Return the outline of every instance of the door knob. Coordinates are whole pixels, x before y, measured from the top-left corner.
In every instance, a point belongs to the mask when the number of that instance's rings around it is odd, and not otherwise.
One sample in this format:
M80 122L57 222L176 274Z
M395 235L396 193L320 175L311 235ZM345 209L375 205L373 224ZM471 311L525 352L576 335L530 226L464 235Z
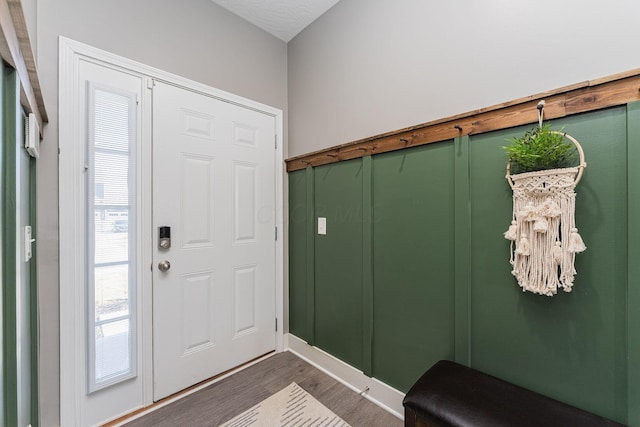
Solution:
M169 270L171 266L170 262L167 260L163 260L165 261L161 261L158 265L158 269L163 272L165 272Z

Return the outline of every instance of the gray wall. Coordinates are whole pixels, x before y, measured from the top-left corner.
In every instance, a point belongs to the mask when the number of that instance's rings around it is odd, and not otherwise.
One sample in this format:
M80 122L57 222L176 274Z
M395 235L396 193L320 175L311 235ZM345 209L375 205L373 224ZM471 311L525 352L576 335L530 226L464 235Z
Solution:
M616 0L608 10L599 2L541 0L514 2L507 0L428 2L421 0L342 0L287 45L206 0L135 0L88 1L84 0L37 0L37 17L33 13L34 0L23 0L30 30L36 21L38 32L32 39L49 117L38 167L39 272L41 311L41 394L42 425L56 425L59 411L58 310L58 248L57 123L58 69L57 36L62 35L284 110L290 116L288 152L291 156L482 107L577 82L639 67L638 51L640 4L635 0Z
M57 154L58 140L58 36L64 36L144 63L284 110L286 118L287 102L286 44L222 9L209 0L192 0L180 2L173 0L120 0L98 1L74 0L37 0L37 46L39 74L50 122L45 129L45 137L38 165L38 241L41 332L41 426L59 425L59 379L58 184Z
M640 67L640 58L632 53L638 51L640 4L637 0L617 0L606 4L600 1L510 0L465 0L443 1L407 0L342 0L288 44L289 96L289 156L297 155L377 134L457 114L563 86Z

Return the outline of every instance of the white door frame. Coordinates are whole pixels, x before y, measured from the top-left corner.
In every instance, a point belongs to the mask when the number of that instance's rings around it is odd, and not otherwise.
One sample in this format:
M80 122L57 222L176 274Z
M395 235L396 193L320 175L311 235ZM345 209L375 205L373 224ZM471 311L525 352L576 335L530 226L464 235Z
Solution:
M85 361L81 359L85 339L81 322L85 306L84 297L84 246L82 242L84 231L77 229L84 214L81 193L84 176L75 166L79 155L77 148L83 144L84 136L78 132L77 120L82 120L84 116L77 103L76 89L79 76L79 64L83 61L93 62L147 79L157 80L261 112L274 117L276 122L275 175L275 221L278 233L276 244L276 316L279 327L276 336L276 352L284 351L284 301L283 188L284 160L283 153L283 111L173 74L172 74L67 38L59 37L59 215L60 281L60 418L62 426L75 426L82 415L82 396L84 392ZM142 304L138 319L142 326L141 368L138 374L142 376L144 385L141 402L132 402L131 411L152 403L152 362L151 269L141 268L145 276L140 286ZM151 91L146 91L142 99L142 165L143 187L142 202L146 209L151 210ZM152 256L150 215L146 215L141 225L143 245L141 266L151 265Z

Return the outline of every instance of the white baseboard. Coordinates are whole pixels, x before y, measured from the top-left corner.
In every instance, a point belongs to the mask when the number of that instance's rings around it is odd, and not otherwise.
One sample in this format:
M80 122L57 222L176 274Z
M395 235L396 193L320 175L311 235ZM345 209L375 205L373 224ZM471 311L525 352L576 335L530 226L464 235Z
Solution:
M374 378L367 377L362 372L316 347L311 346L296 336L287 333L285 337L286 350L293 353L348 387L380 407L403 420L404 409L402 404L405 394Z

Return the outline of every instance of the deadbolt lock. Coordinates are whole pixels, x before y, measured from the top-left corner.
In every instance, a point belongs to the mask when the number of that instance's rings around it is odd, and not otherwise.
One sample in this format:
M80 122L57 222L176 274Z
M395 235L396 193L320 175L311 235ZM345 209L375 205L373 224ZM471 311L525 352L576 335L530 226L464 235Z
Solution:
M160 226L162 227L158 227L158 245L160 249L168 250L171 246L171 228L168 226Z

